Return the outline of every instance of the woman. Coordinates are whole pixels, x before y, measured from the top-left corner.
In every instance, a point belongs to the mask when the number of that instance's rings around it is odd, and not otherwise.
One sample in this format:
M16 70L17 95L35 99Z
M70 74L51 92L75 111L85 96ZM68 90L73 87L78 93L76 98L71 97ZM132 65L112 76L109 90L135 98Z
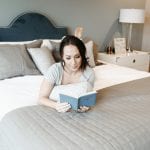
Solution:
M59 112L64 112L68 111L71 107L70 104L66 103L60 103L49 99L49 95L50 95L52 91L54 86L59 85L64 85L68 84L77 83L85 81L89 83L92 87L94 84L94 78L95 78L93 69L89 67L86 57L86 49L84 43L78 38L74 36L70 35L67 35L62 41L60 45L60 55L62 60L60 63L56 63L52 65L44 76L44 79L41 85L39 97L39 100L40 104L51 107L55 109ZM85 106L83 110L87 110Z

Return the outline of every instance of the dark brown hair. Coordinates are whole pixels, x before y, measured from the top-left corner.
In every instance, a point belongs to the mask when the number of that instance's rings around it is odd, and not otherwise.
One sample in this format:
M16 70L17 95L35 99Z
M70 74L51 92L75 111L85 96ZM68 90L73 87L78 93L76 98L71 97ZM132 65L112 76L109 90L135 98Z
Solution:
M83 42L78 38L72 35L68 35L64 37L60 45L59 53L60 52L61 59L63 58L64 48L65 46L69 45L73 45L77 47L81 56L82 60L80 68L82 70L84 70L88 64L86 56L86 48Z

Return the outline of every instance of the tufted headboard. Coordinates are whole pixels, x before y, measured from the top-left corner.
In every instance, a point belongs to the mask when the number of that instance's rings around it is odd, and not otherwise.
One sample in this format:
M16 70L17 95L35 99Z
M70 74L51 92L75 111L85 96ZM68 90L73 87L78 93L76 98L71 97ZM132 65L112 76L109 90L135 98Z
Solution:
M48 18L41 14L32 12L28 12L30 13L25 13L18 16L11 22L9 26L5 27L0 27L0 41L28 41L38 39L59 39L66 35L67 33L67 28L65 27L58 27L53 24Z

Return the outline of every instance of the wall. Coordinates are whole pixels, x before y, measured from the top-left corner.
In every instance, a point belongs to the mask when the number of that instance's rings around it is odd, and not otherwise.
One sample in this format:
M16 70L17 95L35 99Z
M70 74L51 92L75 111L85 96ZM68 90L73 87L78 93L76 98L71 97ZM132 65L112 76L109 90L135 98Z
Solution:
M145 6L145 0L12 0L1 0L0 5L0 26L4 26L7 25L11 22L14 17L23 12L30 11L34 11L39 12L47 16L47 17L52 19L55 23L55 24L63 26L67 26L71 34L77 26L82 26L84 29L84 37L89 38L94 40L94 41L98 46L100 50L104 50L105 45L107 45L114 35L114 34L118 36L116 33L121 32L121 24L118 23L118 17L120 8L144 8ZM138 33L138 35L135 41L134 46L136 48L140 48L142 43L138 42L141 40L142 34L142 30L140 29Z
M150 0L147 0L146 3L145 8L146 14L144 28L143 34L142 49L143 51L147 51L150 52L150 40L149 42L150 36Z

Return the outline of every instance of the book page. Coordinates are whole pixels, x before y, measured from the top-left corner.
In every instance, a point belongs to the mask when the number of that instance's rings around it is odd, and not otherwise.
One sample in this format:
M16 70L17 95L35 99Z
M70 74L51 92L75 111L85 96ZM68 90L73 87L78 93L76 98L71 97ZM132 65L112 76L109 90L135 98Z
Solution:
M91 85L89 88L88 82L81 82L79 83L70 84L64 85L54 86L54 87L49 97L51 97L49 98L57 101L61 100L60 99L60 96L58 95L63 94L70 96L78 98L80 95L87 93L87 92L92 90L92 89Z

